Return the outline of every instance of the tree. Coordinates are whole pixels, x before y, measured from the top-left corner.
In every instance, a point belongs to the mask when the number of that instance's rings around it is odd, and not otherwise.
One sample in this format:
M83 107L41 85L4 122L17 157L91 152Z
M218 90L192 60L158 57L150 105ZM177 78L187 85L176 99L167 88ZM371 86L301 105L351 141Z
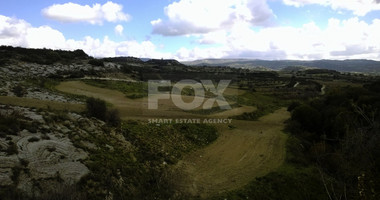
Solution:
M25 89L25 88L20 85L16 85L18 86L13 87L12 91L17 97L21 97L25 95L27 93Z
M107 113L107 109L105 101L91 97L92 98L88 98L86 102L87 112L90 117L94 117L104 121L106 121Z
M299 122L306 131L313 132L318 132L320 129L321 120L321 116L320 112L316 109L308 105L302 105L297 107L296 107L292 113L292 120L295 120Z
M119 113L116 109L108 110L106 104L106 102L100 99L94 98L93 99L92 97L87 99L86 103L88 116L93 117L94 117L103 121L107 122L108 125L116 127L120 125L121 121L119 114Z

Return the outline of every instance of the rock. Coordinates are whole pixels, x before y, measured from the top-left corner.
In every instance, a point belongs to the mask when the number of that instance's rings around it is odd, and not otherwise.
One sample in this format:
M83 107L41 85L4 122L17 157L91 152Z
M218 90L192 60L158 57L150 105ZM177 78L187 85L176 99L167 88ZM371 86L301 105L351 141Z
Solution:
M20 135L20 137L24 137L29 136L33 133L31 133L27 130L25 129L21 131L21 133L20 131L18 135Z
M13 182L11 178L13 174L12 169L10 168L0 168L0 186L9 186L13 184Z
M90 133L93 133L95 131L96 127L94 125L89 119L85 118L80 118L78 121L80 127Z
M99 148L94 144L88 141L81 141L81 144L87 148L93 150L95 150Z
M17 156L13 155L14 156L0 156L0 169L3 168L12 168L18 165L19 165L19 158L18 160Z
M71 130L66 127L63 127L61 130L61 131L63 134L67 134L71 132Z
M24 116L32 120L42 124L46 123L45 120L44 120L42 115L37 114L37 113L26 110L24 110Z
M34 142L30 142L27 140L31 137L24 137L18 141L19 151L18 157L25 160L29 163L28 167L30 171L30 177L35 180L44 179L55 178L57 171L63 180L68 183L72 183L73 181L77 181L83 176L89 172L88 168L83 164L78 161L83 160L87 158L87 153L80 149L75 148L72 144L68 138L64 138L60 139L56 137L51 137L50 140L41 140Z
M78 114L74 113L69 113L68 115L71 120L74 121L78 121L81 117L82 119L82 116Z

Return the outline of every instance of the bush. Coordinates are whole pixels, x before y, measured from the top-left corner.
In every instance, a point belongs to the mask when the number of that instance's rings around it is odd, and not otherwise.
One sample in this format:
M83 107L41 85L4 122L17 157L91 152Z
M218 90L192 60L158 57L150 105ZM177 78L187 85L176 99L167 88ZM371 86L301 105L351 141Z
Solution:
M292 111L296 108L301 105L301 103L296 101L294 101L288 106L287 111L291 112Z
M92 98L88 98L86 102L87 112L88 116L93 117L94 117L101 120L106 121L107 115L106 117L107 111L107 109L105 101L91 97Z
M109 125L117 127L118 126L121 124L121 121L118 110L114 109L107 112L107 122Z
M302 126L305 130L312 132L317 132L322 128L320 127L321 121L321 116L320 112L316 109L308 105L302 105L295 108L292 114L292 120L298 121Z
M18 97L22 97L27 93L25 89L25 88L20 85L16 85L18 86L13 87L12 92Z
M99 66L103 67L104 65L104 64L103 60L95 59L91 59L91 61L90 59L88 63L94 66Z
M107 109L106 102L100 99L92 98L88 98L86 102L87 104L87 112L88 116L93 117L94 117L103 121L107 122L108 125L113 126L119 126L121 124L121 120L119 114L119 112L115 109L108 111Z
M9 134L16 135L18 131L23 130L21 129L25 128L25 123L19 119L23 117L19 114L20 113L14 111L13 113L9 115L5 115L0 113L0 132L5 132L3 133Z

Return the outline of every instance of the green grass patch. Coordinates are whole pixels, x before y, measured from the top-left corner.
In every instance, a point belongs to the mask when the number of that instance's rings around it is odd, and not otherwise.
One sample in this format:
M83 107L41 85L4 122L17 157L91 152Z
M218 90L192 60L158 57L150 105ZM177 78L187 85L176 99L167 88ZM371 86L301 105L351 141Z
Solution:
M232 100L234 100L240 105L255 106L258 108L255 111L248 113L247 112L237 116L234 116L233 119L244 120L257 120L261 117L271 113L280 108L288 105L288 102L266 94L262 94L257 92L247 92L243 94L235 97L233 97L229 96L228 98Z
M60 80L53 79L49 78L40 78L36 79L30 79L25 81L25 85L26 84L29 86L38 86L38 87L47 89L51 91L56 91L55 87L60 84Z
M5 96L0 96L0 103L3 104L7 105L20 106L34 108L38 108L52 110L62 110L76 112L83 112L85 109L85 105L72 103L68 103L52 101L48 101L36 99L26 98L17 97Z
M119 91L126 95L126 97L133 99L140 98L142 98L148 96L148 84L145 82L128 82L122 81L102 80L81 80L85 83L93 86L98 87L115 90Z

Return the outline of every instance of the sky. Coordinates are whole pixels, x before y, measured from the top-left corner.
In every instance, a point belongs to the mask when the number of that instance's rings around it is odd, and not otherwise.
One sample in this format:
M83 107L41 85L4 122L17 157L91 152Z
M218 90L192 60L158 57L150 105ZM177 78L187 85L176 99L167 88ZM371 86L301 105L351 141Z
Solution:
M91 56L102 57L130 56L143 58L174 59L185 61L210 58L237 58L279 60L285 59L304 60L331 59L365 59L380 60L380 0L143 0L48 0L14 0L10 1L0 0L0 45L71 50L82 49Z

